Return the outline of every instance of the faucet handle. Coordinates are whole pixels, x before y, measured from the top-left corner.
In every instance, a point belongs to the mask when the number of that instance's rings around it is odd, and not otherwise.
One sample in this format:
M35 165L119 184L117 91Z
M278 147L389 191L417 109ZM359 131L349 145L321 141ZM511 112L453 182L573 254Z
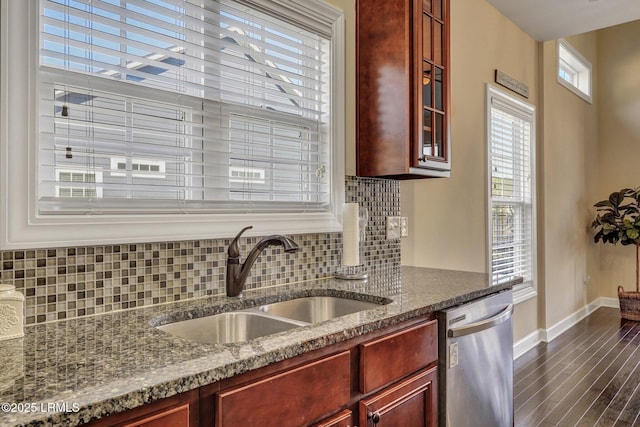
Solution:
M243 228L234 238L229 246L228 251L228 257L231 258L239 258L240 256L240 251L238 243L238 241L241 236L245 231L253 228L253 226L248 226L244 228Z

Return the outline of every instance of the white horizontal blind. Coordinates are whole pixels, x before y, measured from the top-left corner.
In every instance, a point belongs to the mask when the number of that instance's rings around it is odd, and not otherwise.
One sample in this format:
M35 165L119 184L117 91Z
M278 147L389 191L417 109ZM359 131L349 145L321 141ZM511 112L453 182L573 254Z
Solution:
M330 27L316 22L317 31L256 10L244 4L226 1L160 0L40 0L40 65L39 212L44 213L220 212L327 211L330 199L330 142L329 138L330 84ZM62 180L73 172L84 179Z
M491 223L489 228L491 232L491 256L492 280L495 284L503 278L516 275L524 278L525 283L532 281L534 273L534 227L533 196L534 192L533 161L533 112L494 96L490 97L489 125L490 205Z

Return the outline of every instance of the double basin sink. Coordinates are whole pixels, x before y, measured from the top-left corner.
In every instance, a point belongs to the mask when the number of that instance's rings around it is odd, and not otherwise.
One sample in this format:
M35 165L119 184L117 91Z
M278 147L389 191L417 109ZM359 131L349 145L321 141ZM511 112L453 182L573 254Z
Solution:
M247 309L228 312L161 325L156 329L184 338L198 342L224 344L241 342L281 332L301 326L306 326L346 315L380 307L380 303L369 302L340 297L328 296L311 296L267 304ZM390 302L386 301L381 304Z

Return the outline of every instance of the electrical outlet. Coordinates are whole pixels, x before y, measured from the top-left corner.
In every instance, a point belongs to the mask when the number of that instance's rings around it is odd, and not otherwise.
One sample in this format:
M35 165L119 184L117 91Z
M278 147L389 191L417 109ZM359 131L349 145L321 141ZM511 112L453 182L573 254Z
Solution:
M401 217L397 216L386 217L386 239L391 240L400 239L401 235Z
M408 223L408 218L406 217L401 217L400 224L400 236L403 237L407 237L409 236Z

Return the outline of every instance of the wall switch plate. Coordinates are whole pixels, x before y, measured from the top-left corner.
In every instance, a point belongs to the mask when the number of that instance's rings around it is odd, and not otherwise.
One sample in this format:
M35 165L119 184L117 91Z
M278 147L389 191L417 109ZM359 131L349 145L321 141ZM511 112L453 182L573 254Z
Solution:
M406 217L401 217L400 222L400 236L403 237L407 237L409 236L408 225L408 218Z
M400 239L401 235L401 217L397 216L390 216L386 218L386 239L391 240Z

